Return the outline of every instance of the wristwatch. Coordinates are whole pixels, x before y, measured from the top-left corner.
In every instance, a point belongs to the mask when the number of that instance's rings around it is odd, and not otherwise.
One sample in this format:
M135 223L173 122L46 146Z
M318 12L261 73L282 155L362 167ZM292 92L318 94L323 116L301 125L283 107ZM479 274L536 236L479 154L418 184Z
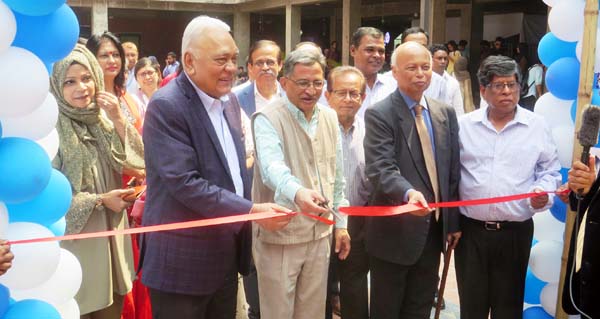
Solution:
M96 195L95 202L95 208L96 208L103 205L103 200L101 195Z

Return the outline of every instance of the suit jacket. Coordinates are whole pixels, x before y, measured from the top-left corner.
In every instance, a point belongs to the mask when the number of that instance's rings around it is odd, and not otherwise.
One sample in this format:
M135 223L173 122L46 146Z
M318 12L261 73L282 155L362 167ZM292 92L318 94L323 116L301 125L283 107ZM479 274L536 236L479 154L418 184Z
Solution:
M581 212L579 216L580 222L583 218L584 213L587 208L587 215L586 226L583 245L581 267L579 271L574 273L571 281L571 271L574 263L575 245L577 238L577 234L573 230L563 294L562 304L565 311L570 314L578 314L577 310L573 306L571 302L569 291L570 282L572 281L573 293L573 298L577 306L592 318L600 318L600 307L598 295L600 288L600 183L600 179L597 178L589 192L584 198L581 203ZM571 195L571 207L573 211L577 211L577 202L575 196Z
M207 112L200 99L184 72L155 94L149 104L143 134L147 174L147 194L143 219L143 226L187 221L248 213L253 205L249 200L251 187L245 168L245 153L242 139L239 107L235 108L235 103L226 104L225 115L237 152L244 189L244 198L235 194L235 188L228 168L227 161ZM142 282L149 287L167 292L194 295L204 295L213 293L223 284L224 276L236 269L241 273L248 273L251 250L251 227L249 223L235 224L150 233L143 236L140 265L143 269Z
M241 108L245 111L247 116L251 117L256 110L255 95L255 84L251 82L251 84L236 92L234 92L240 104Z
M371 206L389 206L402 204L406 191L412 188L422 193L428 202L434 202L434 192L428 175L422 150L412 113L398 90L393 93L367 110L365 115L366 133L364 144L367 175L373 186L373 191L369 202ZM413 265L421 255L426 242L430 226L431 215L421 217L408 214L397 216L367 218L366 233L367 253L386 261L403 265ZM437 167L440 201L457 201L460 174L458 132L458 124L454 109L432 99L426 99L432 124L435 146L435 157ZM455 232L459 230L459 213L457 208L442 208L440 212L442 217L444 233ZM444 243L440 243L440 247L445 247L445 235Z

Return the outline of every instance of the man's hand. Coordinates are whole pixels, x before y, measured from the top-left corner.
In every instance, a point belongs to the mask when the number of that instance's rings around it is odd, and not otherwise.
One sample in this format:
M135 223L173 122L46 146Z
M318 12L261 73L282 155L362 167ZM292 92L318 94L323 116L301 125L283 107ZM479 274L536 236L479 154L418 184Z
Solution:
M418 216L425 216L429 214L429 213L433 210L429 208L428 204L423 195L421 192L414 190L410 190L408 194L408 204L418 204L424 207L423 209L415 211L409 213Z
M556 191L557 191L556 195L562 202L567 203L569 202L569 193L567 192L563 192L569 188L569 186L568 182L559 187Z
M595 163L595 156L590 156L589 160L589 164L587 166L580 161L577 161L572 164L572 168L569 170L568 177L568 183L571 190L575 192L579 192L579 190L583 190L582 195L586 195L589 191L596 178Z
M324 203L326 201L321 194L316 191L310 189L304 188L300 188L296 193L294 201L301 211L307 213L327 213L328 211L327 209L317 205Z
M349 254L351 247L351 240L347 229L343 228L335 228L335 242L336 244L335 249L335 253L337 253L340 260L345 260Z
M253 204L250 214L257 213L269 212L276 213L280 213L283 215L280 217L275 217L267 219L259 220L254 221L265 229L269 231L276 231L284 228L290 222L294 215L289 213L293 212L292 211L282 206L272 203L263 203L259 204Z
M5 274L12 265L12 260L14 259L14 255L13 254L10 250L10 246L6 240L1 240L0 243L0 275L1 275Z
M447 234L447 237L448 249L455 249L458 243L460 238L461 238L462 232L453 232L455 233L451 233Z
M531 206L535 209L540 209L544 207L548 202L549 198L548 194L544 194L542 195L541 195L530 198L530 202ZM535 188L534 191L535 193L539 193L543 192L543 189L539 188Z

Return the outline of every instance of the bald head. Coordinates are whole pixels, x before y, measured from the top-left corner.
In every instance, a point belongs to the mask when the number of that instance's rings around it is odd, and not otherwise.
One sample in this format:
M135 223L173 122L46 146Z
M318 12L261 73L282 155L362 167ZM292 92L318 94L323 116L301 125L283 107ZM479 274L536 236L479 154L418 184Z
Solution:
M397 82L399 90L418 102L421 98L425 90L429 86L432 74L432 59L429 50L421 44L416 42L406 42L397 47L392 55L393 75Z

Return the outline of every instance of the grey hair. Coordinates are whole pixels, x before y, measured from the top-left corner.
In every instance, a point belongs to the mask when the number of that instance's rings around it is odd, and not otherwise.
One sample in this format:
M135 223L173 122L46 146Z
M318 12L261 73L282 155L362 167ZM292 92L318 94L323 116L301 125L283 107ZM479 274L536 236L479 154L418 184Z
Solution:
M415 43L423 47L428 53L430 61L431 64L432 60L432 55L428 48L416 42L406 42L397 46L394 50L392 54L390 62L392 67L395 67L397 63L397 58L398 52L402 46L411 45L407 43Z
M328 75L327 82L327 91L331 92L333 89L334 82L337 77L350 73L353 73L360 77L360 81L361 93L365 93L366 87L366 82L365 78L363 74L360 70L355 67L351 66L339 66L330 71Z
M311 66L317 62L321 68L323 72L325 72L326 64L325 56L316 50L312 49L299 49L291 52L286 58L283 66L284 76L289 77L292 73L295 65L300 64L306 66Z
M480 85L485 87L490 84L494 77L507 77L515 75L518 83L521 83L522 77L519 68L518 64L512 59L508 57L504 56L496 56L492 55L483 60L480 65L479 69L477 73L477 77Z
M191 52L191 45L195 36L205 33L206 29L211 28L215 28L220 29L226 32L230 32L230 27L224 22L216 18L214 18L204 15L195 18L189 22L185 29L183 34L182 41L181 56L183 57L186 52Z

